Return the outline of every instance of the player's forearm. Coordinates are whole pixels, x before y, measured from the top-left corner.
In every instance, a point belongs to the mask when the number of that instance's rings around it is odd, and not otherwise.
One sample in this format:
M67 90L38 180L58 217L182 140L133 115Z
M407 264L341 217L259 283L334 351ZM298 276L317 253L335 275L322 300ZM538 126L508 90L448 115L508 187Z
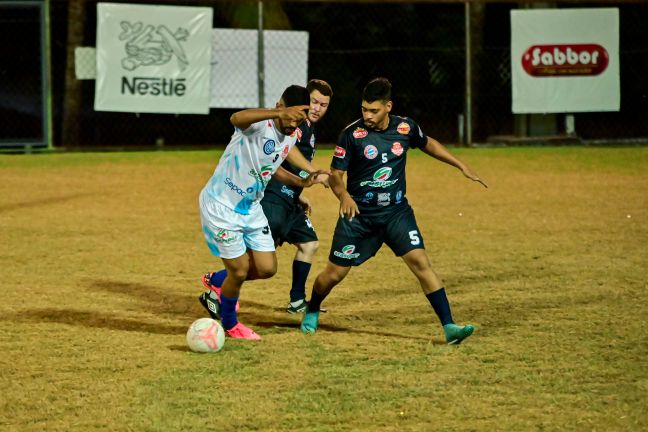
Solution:
M446 163L457 168L462 171L465 169L465 165L457 158L453 155L439 142L432 138L428 137L427 144L422 150L427 154L442 162Z
M316 170L315 169L301 152L296 146L291 149L286 158L290 164L291 163L294 166L309 173L309 174Z
M230 122L236 127L242 130L246 129L254 123L264 120L273 119L279 117L281 109L274 108L270 109L258 108L248 109L234 113L230 118Z
M332 173L329 179L329 184L330 188L337 198L341 201L343 197L348 195L350 196L346 188L343 177L344 173L343 171L336 170L332 169Z
M273 175L274 178L280 181L280 182L289 186L299 187L303 187L303 179L295 175L280 166Z

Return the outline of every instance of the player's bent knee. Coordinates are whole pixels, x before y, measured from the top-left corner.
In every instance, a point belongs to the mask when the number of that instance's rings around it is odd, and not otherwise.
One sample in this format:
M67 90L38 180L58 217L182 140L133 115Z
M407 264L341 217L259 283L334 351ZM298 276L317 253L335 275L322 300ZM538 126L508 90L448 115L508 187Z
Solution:
M313 242L304 243L300 243L298 246L299 251L309 256L313 256L317 251L319 247L319 242L317 241L311 241Z
M257 269L257 271L256 278L261 279L265 279L273 277L276 273L277 272L277 268L275 265L274 267L262 268Z

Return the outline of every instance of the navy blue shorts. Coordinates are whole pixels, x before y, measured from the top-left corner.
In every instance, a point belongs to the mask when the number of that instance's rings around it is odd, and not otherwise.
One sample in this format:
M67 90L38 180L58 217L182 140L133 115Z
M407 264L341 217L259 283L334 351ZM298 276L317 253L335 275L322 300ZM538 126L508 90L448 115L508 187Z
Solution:
M319 240L309 218L305 213L302 207L296 204L279 203L266 200L261 200L261 205L265 215L268 220L271 232L276 245L280 246L285 242L292 244L306 243Z
M423 241L412 208L406 203L393 211L375 215L360 214L355 216L351 222L344 218L339 218L334 233L329 259L334 264L345 267L352 266L359 266L377 253L384 242L399 257L415 249L425 249Z

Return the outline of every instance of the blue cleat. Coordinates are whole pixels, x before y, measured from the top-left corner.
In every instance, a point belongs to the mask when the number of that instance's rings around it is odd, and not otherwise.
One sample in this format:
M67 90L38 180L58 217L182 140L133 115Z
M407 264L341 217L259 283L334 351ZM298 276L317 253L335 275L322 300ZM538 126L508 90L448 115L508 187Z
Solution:
M319 311L313 312L306 311L302 320L300 328L303 333L308 334L314 334L318 327Z
M456 345L461 343L464 339L468 337L474 332L475 328L471 325L461 326L454 324L447 324L442 327L445 334L447 345Z

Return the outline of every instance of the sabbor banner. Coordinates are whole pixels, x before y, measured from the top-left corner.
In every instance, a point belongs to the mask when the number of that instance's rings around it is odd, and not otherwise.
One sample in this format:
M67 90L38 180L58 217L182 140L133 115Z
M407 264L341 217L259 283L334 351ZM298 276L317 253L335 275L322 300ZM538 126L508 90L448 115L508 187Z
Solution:
M215 108L242 108L259 106L258 77L258 32L254 30L213 29L212 38L212 67L211 106ZM267 30L263 32L265 85L264 92L265 107L274 107L286 87L293 84L305 86L308 78L308 32L298 31L281 31Z
M205 114L209 113L210 89L210 65L212 22L212 8L98 3L97 8L97 72L95 94L95 110L104 111L163 113L186 113Z
M567 9L511 10L512 111L516 113L549 113L595 111L618 111L620 107L619 50L619 17L617 8L596 9Z

